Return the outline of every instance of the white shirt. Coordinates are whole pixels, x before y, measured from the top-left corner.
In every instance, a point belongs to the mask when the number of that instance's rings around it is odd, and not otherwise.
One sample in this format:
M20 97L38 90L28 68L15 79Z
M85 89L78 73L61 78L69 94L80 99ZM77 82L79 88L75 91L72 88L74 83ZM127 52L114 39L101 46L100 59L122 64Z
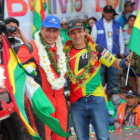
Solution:
M110 31L110 33L114 33L113 32L112 25L113 24L112 20L108 23L104 18L103 20L104 27L105 29L105 33L107 45L107 49L111 52L112 52L113 45L113 34L112 35L112 36L110 36L108 35ZM119 49L120 46L120 54L124 54L124 50L125 48L124 43L123 32L122 34L122 29L120 26L119 33L119 46L116 45L117 48ZM98 32L95 23L92 28L91 36L94 41L96 42L97 36L97 32Z

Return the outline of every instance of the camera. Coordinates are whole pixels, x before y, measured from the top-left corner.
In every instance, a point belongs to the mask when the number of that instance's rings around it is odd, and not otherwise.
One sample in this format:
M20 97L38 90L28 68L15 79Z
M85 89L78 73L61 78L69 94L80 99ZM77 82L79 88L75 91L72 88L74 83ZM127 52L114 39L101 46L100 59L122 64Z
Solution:
M12 33L16 32L16 27L10 26L6 27L5 23L1 21L0 22L0 35L3 31L6 35L8 33Z
M9 37L8 38L7 33L14 33L16 30L16 28L12 26L10 26L6 27L5 23L2 21L0 21L0 34L5 33L5 34L7 37L11 45L16 43L16 39L14 38ZM0 50L3 46L3 40L0 40Z

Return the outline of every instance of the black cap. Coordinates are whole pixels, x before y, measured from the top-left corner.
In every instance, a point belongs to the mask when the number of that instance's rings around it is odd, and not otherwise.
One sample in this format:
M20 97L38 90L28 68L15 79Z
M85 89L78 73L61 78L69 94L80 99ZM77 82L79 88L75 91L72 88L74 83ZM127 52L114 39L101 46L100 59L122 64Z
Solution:
M116 12L113 8L114 12L113 10L113 16L117 16L119 14L117 13Z
M127 1L124 3L124 7L130 6L134 6L135 4L135 2Z
M82 20L78 19L74 19L70 21L69 21L67 25L67 30L68 32L74 29L79 28L84 28L84 26Z
M133 90L129 90L127 91L125 96L127 97L128 96L132 96L136 97L136 95L134 91Z
M4 23L7 24L11 23L12 22L17 24L18 27L19 25L19 21L16 19L12 17L7 17L9 18L4 19Z
M114 11L114 10L111 5L108 5L104 7L103 12L108 13L113 13Z

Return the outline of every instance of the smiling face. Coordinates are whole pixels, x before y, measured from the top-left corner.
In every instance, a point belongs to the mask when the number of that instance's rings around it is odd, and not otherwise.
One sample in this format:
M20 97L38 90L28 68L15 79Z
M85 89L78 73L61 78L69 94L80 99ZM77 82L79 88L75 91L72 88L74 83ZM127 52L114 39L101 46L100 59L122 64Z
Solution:
M47 43L49 45L53 45L57 39L60 32L61 31L56 28L49 28L41 27L41 33L43 38Z
M68 33L69 36L75 46L80 45L86 44L85 43L85 37L86 33L83 28L78 28L74 29L69 32ZM78 49L78 48L77 47L77 49Z
M113 12L108 12L110 13L103 12L104 19L105 18L107 21L111 21L113 17Z

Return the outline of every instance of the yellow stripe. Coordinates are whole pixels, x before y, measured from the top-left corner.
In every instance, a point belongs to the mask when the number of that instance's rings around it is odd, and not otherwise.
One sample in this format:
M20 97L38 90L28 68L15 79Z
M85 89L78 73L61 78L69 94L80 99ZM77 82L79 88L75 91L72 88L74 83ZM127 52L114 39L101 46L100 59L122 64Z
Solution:
M33 26L32 35L36 30L36 28L34 24Z
M82 89L83 96L86 96L86 85L84 85L83 84Z
M79 89L79 88L83 86L83 87L82 90L82 91L86 92L87 91L83 89L85 86L83 85L85 85L96 75L99 70L101 66L101 63L95 72L94 72L90 78L85 81L80 85L75 88L74 91L74 92ZM85 94L87 93L82 93Z
M17 61L17 60L14 55L11 49L9 49L10 57L10 59L8 63L8 69L10 82L13 88L13 94L15 94L15 82L14 75L14 71L16 67L18 62Z
M35 136L36 134L36 133L31 127L27 121L25 119L21 112L19 112L20 114L21 119L22 119L26 126L29 131L27 131L31 134L29 135Z
M76 55L77 57L76 58L75 66L74 73L75 71L75 75L77 75L83 71L85 69L83 68L79 70L78 71L79 64L79 60L81 56L83 53L87 53L87 50L85 49L83 50L78 53L73 57L72 57L73 59ZM79 55L77 55L77 54L78 54Z
M137 17L135 21L134 26L139 29L140 29L140 9L137 16Z
M41 4L40 0L35 0L35 7L34 5L35 10L39 15L40 13L41 8Z

